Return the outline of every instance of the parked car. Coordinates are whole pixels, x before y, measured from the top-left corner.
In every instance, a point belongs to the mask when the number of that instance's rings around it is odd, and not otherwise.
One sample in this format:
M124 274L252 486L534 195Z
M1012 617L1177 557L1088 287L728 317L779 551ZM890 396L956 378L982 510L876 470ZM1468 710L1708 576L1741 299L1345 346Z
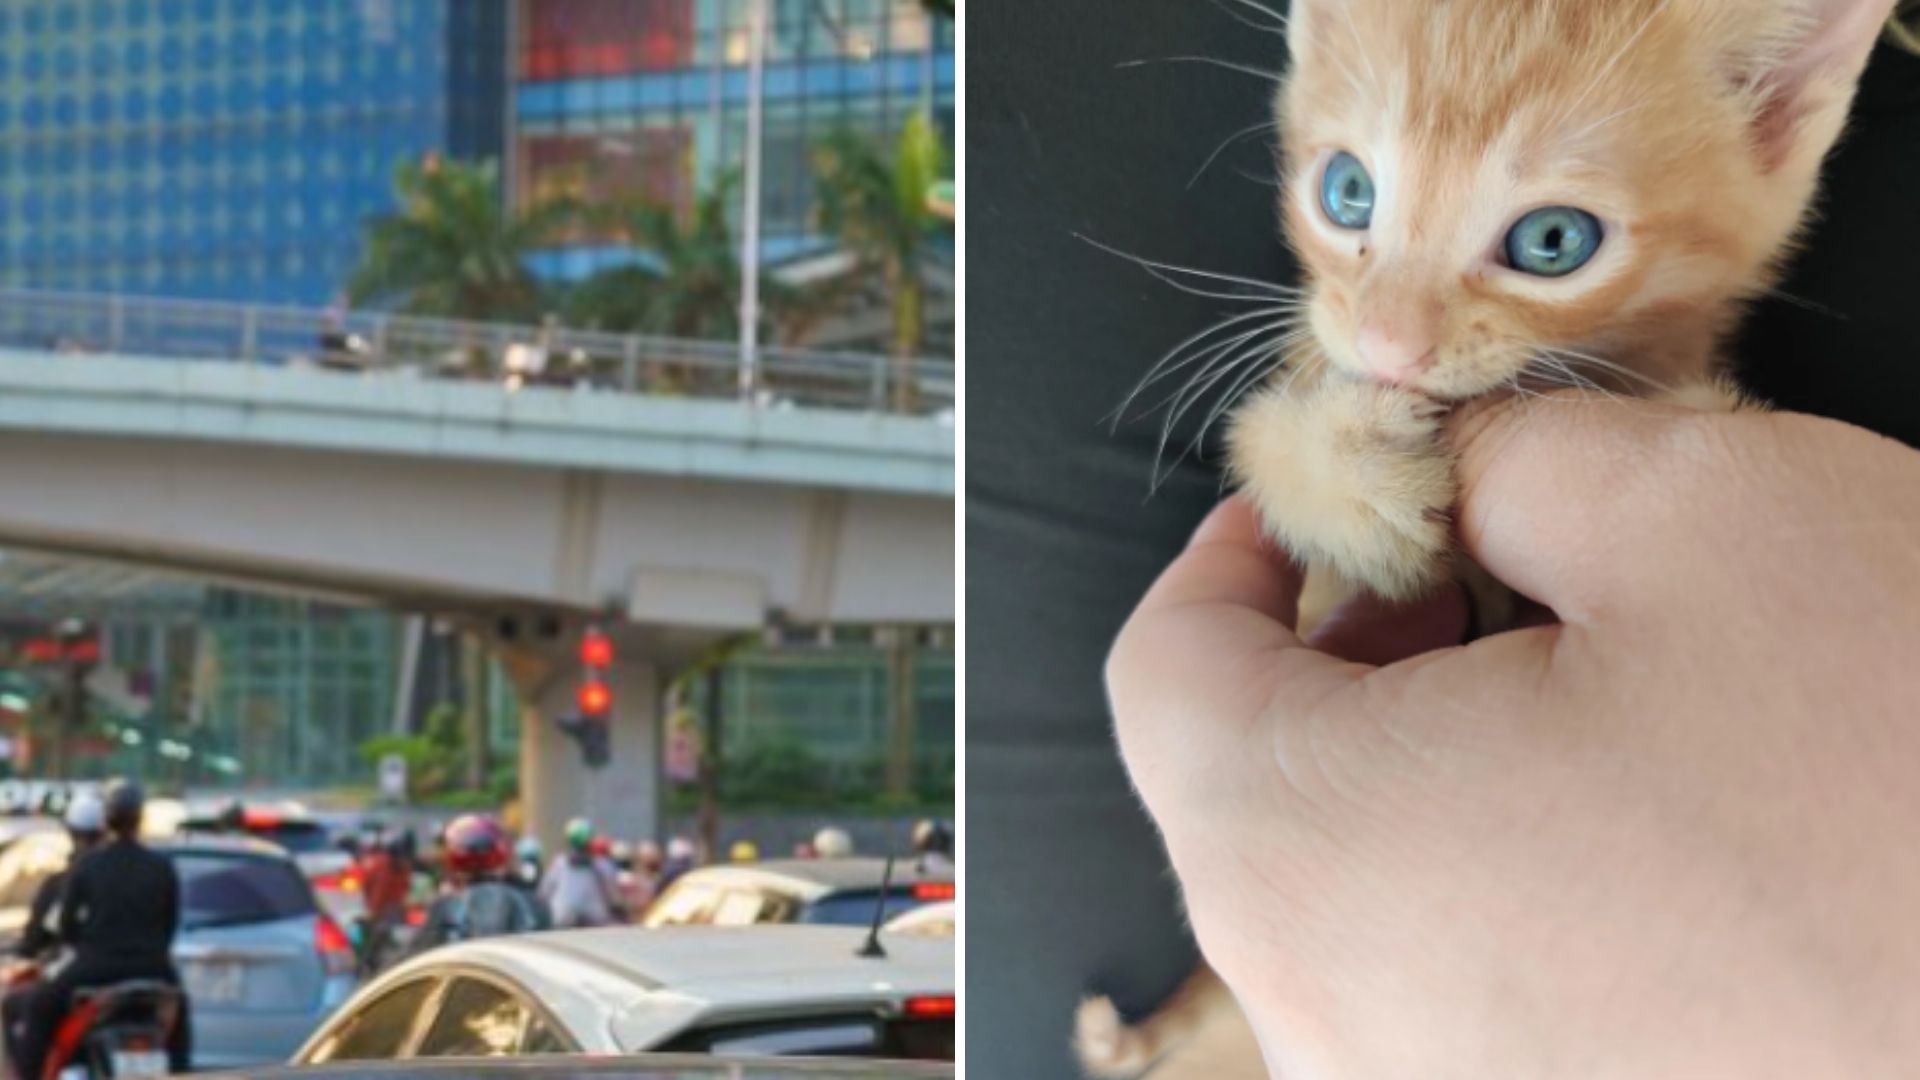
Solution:
M153 849L171 858L182 882L182 916L173 954L191 1003L196 1067L221 1068L284 1061L355 989L353 948L340 925L318 909L312 890L291 857L273 845L248 839L204 836L152 843ZM0 945L10 949L26 919L26 906L44 878L65 866L72 848L64 830L27 836L0 855L0 927L7 928Z
M889 934L915 934L929 936L951 938L956 935L958 919L956 905L952 900L927 904L892 919L883 926L883 932Z
M446 946L403 963L368 984L293 1057L296 1065L359 1060L583 1053L598 1055L659 1052L860 1057L951 1061L954 1050L954 955L952 942L920 937L885 940L883 955L862 955L867 933L846 927L678 928L658 931L615 927L486 938Z
M205 1076L203 1080L951 1080L955 1075L953 1065L921 1062L776 1058L719 1058L703 1055L650 1055L616 1058L429 1059L340 1062L323 1066L280 1066Z
M649 927L685 925L741 926L762 923L799 923L866 926L873 924L886 871L886 860L867 856L830 859L789 859L713 865L689 871L678 879L650 905L641 923ZM951 865L902 859L896 860L882 911L883 921L928 903L953 900L956 895Z

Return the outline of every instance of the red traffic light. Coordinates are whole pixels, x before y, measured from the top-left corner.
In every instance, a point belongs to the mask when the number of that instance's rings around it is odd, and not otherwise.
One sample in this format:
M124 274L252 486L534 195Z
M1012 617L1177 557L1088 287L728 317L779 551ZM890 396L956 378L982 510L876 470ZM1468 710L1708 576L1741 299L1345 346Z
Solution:
M576 703L582 715L595 718L604 717L610 712L612 701L612 692L606 683L596 680L590 680L581 684L576 694Z
M604 668L610 666L613 660L613 648L611 640L604 632L597 629L589 629L582 637L579 648L579 657L583 665L594 668Z

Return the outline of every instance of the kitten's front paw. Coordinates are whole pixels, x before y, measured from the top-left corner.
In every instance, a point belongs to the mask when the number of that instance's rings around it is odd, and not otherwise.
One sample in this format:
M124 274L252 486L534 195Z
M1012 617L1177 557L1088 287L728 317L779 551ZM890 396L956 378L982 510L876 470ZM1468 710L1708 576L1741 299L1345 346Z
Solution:
M1273 534L1295 557L1332 567L1339 575L1388 599L1411 599L1446 578L1450 572L1451 512L1457 494L1452 465L1438 434L1444 407L1421 395L1373 383L1336 381L1297 395L1272 387L1253 396L1237 411L1229 437L1231 470Z

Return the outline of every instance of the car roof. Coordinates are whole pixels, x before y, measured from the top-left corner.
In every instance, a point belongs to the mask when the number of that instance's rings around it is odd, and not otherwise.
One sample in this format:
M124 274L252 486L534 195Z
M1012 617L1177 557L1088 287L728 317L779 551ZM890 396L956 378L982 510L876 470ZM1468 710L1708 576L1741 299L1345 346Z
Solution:
M610 928L554 931L471 940L436 949L379 977L367 995L435 969L478 968L519 984L585 1039L607 1039L606 1045L582 1047L588 1050L641 1050L654 1046L697 1023L829 1010L836 1006L862 1008L911 996L951 995L954 991L954 948L951 939L885 937L886 957L869 958L856 955L867 935L859 927L759 925L743 927ZM607 1031L580 1031L577 1020L588 1014L610 1017Z
M882 925L882 932L925 932L921 927L931 924L953 924L957 919L957 904L953 901L938 901L921 906L895 916Z
M204 1080L300 1080L304 1078L333 1078L337 1080L409 1080L441 1077L482 1080L684 1080L707 1077L729 1080L742 1076L742 1061L703 1054L652 1054L626 1057L588 1057L546 1055L522 1058L374 1060L330 1063L314 1066L272 1066L206 1075ZM746 1072L756 1078L792 1077L813 1080L913 1080L954 1077L954 1066L946 1063L798 1058L755 1058Z
M245 835L231 834L197 834L192 836L173 837L142 841L150 848L158 852L173 854L240 854L291 860L289 854L280 846Z
M830 859L782 859L710 865L689 871L679 880L768 888L794 893L810 903L830 893L879 890L886 872L885 858L856 856ZM931 864L918 859L895 859L892 884L905 887L920 883L951 883L953 878L951 866Z

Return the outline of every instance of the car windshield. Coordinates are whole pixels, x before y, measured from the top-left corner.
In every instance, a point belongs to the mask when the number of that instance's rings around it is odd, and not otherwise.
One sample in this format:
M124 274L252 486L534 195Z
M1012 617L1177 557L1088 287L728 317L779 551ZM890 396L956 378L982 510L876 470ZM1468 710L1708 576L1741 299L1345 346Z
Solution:
M847 892L831 894L820 898L803 909L799 921L814 924L868 926L873 922L878 896L878 890L862 892ZM893 890L887 898L882 922L923 906L927 901L917 898L908 890Z
M243 824L232 824L216 819L196 819L183 824L183 831L198 834L227 834L240 833L275 844L294 854L304 854L333 850L328 831L317 822L301 820L262 822L247 822Z
M257 923L312 914L316 910L314 899L303 877L289 861L252 855L199 852L182 852L172 855L182 886L182 927L189 930Z
M696 1029L679 1037L660 1049L712 1053L717 1055L755 1057L763 1056L865 1058L917 1061L952 1061L954 1056L954 1022L950 1019L881 1021L869 1015L815 1017L804 1020L733 1024Z

